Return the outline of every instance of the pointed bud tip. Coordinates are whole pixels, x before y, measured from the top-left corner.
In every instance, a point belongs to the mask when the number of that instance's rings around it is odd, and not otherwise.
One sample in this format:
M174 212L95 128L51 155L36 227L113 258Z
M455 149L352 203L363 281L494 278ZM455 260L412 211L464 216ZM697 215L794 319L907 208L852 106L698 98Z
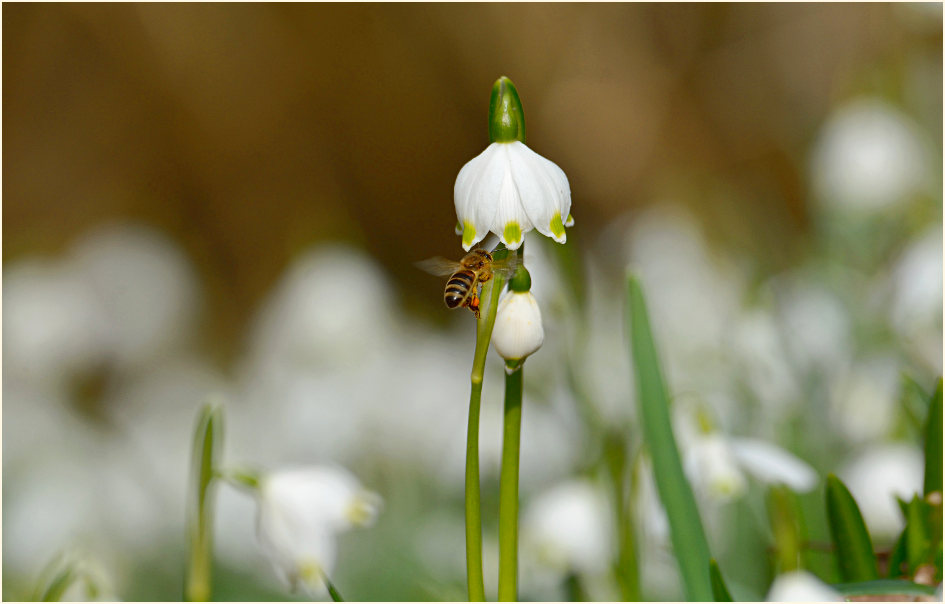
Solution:
M494 84L490 100L489 113L489 132L490 142L497 142L504 143L516 141L525 142L525 125L523 108L516 88L508 77L502 75Z

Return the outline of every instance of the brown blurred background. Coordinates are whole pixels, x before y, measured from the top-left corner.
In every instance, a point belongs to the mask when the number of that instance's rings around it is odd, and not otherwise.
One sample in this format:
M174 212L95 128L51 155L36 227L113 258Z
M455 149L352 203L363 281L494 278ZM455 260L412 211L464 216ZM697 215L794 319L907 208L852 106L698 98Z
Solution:
M175 236L195 261L208 288L207 340L227 357L264 293L272 286L294 253L316 241L338 239L365 246L401 285L402 302L418 313L440 307L440 283L414 269L410 262L433 255L459 256L451 189L459 168L487 145L486 114L491 84L501 74L513 78L524 102L530 147L561 165L570 178L577 226L568 235L586 248L609 221L633 208L670 197L687 204L710 226L710 235L773 267L788 261L808 226L805 152L832 105L863 92L886 96L942 131L942 31L902 5L864 4L466 4L190 5L4 4L3 9L3 252L6 261L28 253L58 253L83 231L103 221L134 218Z

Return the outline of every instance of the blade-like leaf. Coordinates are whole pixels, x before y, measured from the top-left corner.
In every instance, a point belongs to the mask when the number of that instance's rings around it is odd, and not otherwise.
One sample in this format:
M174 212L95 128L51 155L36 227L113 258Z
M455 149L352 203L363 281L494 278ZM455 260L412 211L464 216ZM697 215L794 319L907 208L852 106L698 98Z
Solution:
M826 497L827 515L841 578L845 581L858 582L878 579L877 564L870 537L857 504L844 484L833 474L827 476Z
M886 595L932 595L936 592L934 587L918 584L910 581L889 579L881 579L861 582L836 584L829 586L845 596Z
M942 378L939 378L935 392L931 397L926 424L925 445L925 459L924 492L927 495L933 492L942 492L943 488L943 414L942 409L943 387Z
M639 406L645 442L651 454L655 483L669 521L671 538L687 598L696 601L708 601L712 596L709 575L709 550L696 502L690 486L684 474L671 423L669 405L659 360L656 352L642 290L637 278L630 275L628 282L627 314L630 331L631 352L635 369Z
M894 579L908 575L907 554L907 549L908 529L904 529L889 556L887 578Z
M907 521L906 528L906 555L911 575L923 563L929 561L931 554L931 547L930 532L928 524L929 506L916 494L909 504L906 517Z
M719 602L732 602L734 601L725 583L717 563L716 559L710 559L710 578L714 601Z

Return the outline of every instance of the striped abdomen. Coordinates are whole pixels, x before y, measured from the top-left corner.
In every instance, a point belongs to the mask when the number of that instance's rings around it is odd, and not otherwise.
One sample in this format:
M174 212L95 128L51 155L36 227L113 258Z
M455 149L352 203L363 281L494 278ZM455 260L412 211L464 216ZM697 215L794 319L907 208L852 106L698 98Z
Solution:
M447 307L453 309L463 306L465 302L469 300L471 293L474 293L476 280L476 274L471 270L462 270L453 274L450 278L446 286L444 294L444 301Z

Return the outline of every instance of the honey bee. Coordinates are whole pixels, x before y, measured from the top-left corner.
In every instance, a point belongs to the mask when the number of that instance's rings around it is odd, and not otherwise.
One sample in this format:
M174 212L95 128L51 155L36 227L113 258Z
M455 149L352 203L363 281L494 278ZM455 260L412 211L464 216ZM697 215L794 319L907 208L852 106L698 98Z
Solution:
M458 262L439 257L433 258L416 263L418 267L433 275L449 277L444 292L444 304L451 309L466 307L470 309L476 318L480 318L480 300L478 294L479 285L489 281L496 273L510 278L520 262L517 254L510 254L507 260L495 261L491 253L479 247L471 251Z

